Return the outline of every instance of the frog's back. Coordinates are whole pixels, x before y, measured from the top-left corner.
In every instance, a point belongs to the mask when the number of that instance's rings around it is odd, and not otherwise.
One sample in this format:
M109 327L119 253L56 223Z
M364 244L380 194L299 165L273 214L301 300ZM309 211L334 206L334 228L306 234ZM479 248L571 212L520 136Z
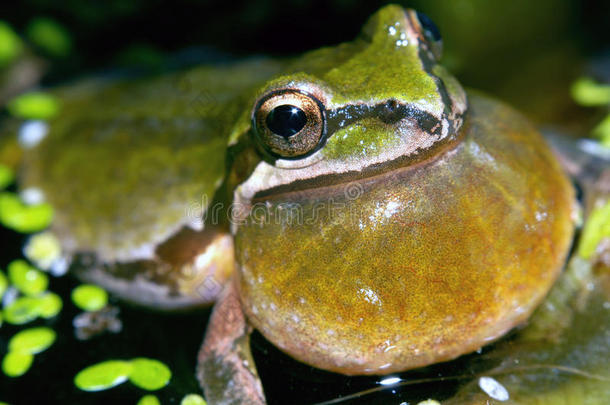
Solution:
M69 256L86 254L107 271L112 263L145 263L146 273L157 267L154 262L160 260L156 248L177 233L188 239L210 239L210 235L197 235L201 229L200 217L213 198L225 175L225 159L231 128L242 112L250 91L279 68L279 64L268 60L253 60L221 67L200 67L187 71L143 79L114 81L93 79L55 90L61 106L60 114L49 123L47 136L37 145L25 148L20 178L22 187L39 189L56 210L52 229L61 240L64 253ZM194 254L181 254L181 262ZM164 272L182 264L174 262ZM115 274L120 280L125 275Z

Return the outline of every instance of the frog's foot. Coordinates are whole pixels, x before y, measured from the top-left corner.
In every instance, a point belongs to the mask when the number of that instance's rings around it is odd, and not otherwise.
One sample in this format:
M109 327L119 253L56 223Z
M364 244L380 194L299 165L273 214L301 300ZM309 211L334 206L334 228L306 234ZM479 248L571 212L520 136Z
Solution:
M250 335L252 330L246 321L234 283L229 283L221 295L219 301L215 306L209 322L204 342L198 357L197 376L205 394L207 402L211 405L221 405L238 404L257 405L266 404L260 380L257 373L250 349Z

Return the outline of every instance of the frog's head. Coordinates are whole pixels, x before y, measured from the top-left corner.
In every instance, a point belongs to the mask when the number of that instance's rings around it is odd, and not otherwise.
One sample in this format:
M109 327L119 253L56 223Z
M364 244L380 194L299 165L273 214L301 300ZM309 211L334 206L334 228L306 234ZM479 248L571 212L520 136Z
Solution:
M361 35L356 41L310 52L292 63L286 73L272 79L260 89L250 115L252 135L259 149L267 158L256 170L249 183L244 184L243 197L249 198L259 192L301 181L341 175L362 177L391 166L410 164L436 156L457 140L467 105L464 91L458 82L438 63L442 46L440 34L430 19L421 13L391 5L378 11L365 25Z

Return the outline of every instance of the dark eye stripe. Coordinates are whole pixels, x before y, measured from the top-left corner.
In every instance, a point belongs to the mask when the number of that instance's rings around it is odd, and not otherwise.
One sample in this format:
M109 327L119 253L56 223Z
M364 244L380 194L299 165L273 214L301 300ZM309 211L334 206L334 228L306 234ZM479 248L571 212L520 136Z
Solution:
M376 119L386 124L390 125L394 124L403 119L412 119L417 122L418 127L430 134L435 134L440 131L439 120L428 112L419 109L411 105L406 105L392 99L385 102L373 105L359 104L349 104L327 112L328 132L328 136L332 136L337 131L344 127L346 127L359 120L370 118Z

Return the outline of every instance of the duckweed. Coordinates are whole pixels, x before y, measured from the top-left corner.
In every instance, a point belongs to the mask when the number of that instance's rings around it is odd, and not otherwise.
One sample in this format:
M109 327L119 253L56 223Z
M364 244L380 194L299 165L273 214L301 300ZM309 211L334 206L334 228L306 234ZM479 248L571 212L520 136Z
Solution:
M206 401L200 395L194 394L188 394L181 400L180 405L207 405Z
M13 116L24 119L37 120L47 120L56 116L59 110L59 104L55 97L47 93L41 92L29 92L16 97L7 104L7 107L9 111Z
M132 364L133 368L129 376L129 380L135 385L143 389L151 391L159 389L167 385L171 377L171 372L167 366L158 360L143 358L137 358L132 360Z
M33 267L23 260L13 260L8 266L8 273L11 283L20 291L24 294L30 296L37 296L47 289L49 281L48 276Z
M606 147L610 148L610 113L592 130L592 135L600 141L600 143Z
M39 317L47 319L56 316L60 311L63 305L60 297L56 293L48 292L36 297L25 296L17 298L14 302L4 308L3 314L6 322L16 325L27 323Z
M34 356L30 353L15 351L9 351L4 357L2 363L2 369L5 374L10 377L18 377L24 374L28 371L32 364Z
M23 250L24 254L30 261L34 263L40 268L44 270L49 270L51 266L56 260L60 258L61 252L60 242L54 234L48 230L34 235L29 238Z
M53 344L56 338L56 334L52 329L45 327L38 327L36 328L32 328L21 331L14 335L9 342L9 347L8 345L9 352L18 352L32 354L36 354L45 350Z
M72 46L72 42L70 36L63 26L62 26L55 21L47 18L43 18L39 17L31 21L26 30L26 34L28 39L48 54L55 57L64 57L69 54Z
M96 311L105 307L108 302L108 295L106 291L99 287L94 285L85 284L77 287L72 291L71 298L75 305L86 311Z
M604 206L595 208L591 213L582 232L580 243L578 249L578 254L585 259L589 259L595 252L599 243L602 239L610 237L610 202L607 202Z
M24 330L17 333L10 339L8 347L8 352L5 356L2 363L2 370L7 376L14 377L18 377L26 373L31 366L35 354L42 352L52 345L56 338L55 331L45 327L39 327Z
M39 302L37 298L25 296L17 298L13 303L4 308L3 313L5 321L11 324L17 325L24 324L33 320L39 316Z
M137 405L161 405L161 404L157 397L149 394L142 397L137 403Z
M0 21L0 67L4 66L11 62L18 57L21 52L23 48L22 42L18 36L8 24L4 21Z
M602 106L610 103L610 85L606 85L600 84L588 77L581 77L572 84L571 91L572 98L579 104L583 106Z
M8 167L4 165L0 164L0 189L3 189L12 183L14 179L14 174L12 170Z
M80 371L76 376L74 380L75 385L82 390L87 391L97 391L111 388L129 379L135 385L146 390L156 390L165 386L171 378L171 372L167 366L161 362L157 360L145 358L135 358L130 361L114 360L110 360L95 364Z
M21 233L32 233L37 232L45 228L51 223L53 216L53 209L49 204L45 203L33 205L26 205L20 200L18 196L13 193L4 192L0 194L0 223L6 227Z
M126 381L133 368L131 362L118 360L109 360L91 366L84 369L77 374L74 380L75 385L80 389L86 391L98 391L108 389L120 384Z
M38 315L43 318L47 319L51 318L55 316L61 311L63 304L61 299L56 293L48 292L38 297L37 296L38 306Z
M8 287L8 280L4 273L0 270L0 300L3 297L5 292Z

